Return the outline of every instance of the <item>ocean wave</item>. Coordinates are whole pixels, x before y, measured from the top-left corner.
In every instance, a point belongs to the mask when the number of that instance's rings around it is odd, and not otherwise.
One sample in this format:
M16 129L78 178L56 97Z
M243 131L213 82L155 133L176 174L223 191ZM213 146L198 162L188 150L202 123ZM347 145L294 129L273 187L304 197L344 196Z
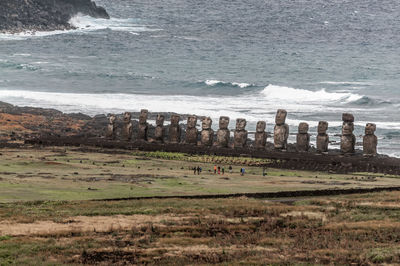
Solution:
M356 105L360 105L377 106L386 105L390 105L393 103L389 101L388 101L373 99L369 97L365 96L362 96L361 98L352 102L352 104Z
M203 82L208 86L230 86L242 88L246 88L256 86L253 84L246 83L232 82L228 82L216 80L207 80Z
M35 66L30 64L24 63L18 63L12 62L8 60L0 60L0 68L9 69L23 70L34 71L40 70L40 67Z
M369 82L365 82L347 81L321 81L323 82L319 82L319 84L338 85L350 86L354 85L367 86L369 86L373 84Z
M273 85L270 84L261 91L261 94L265 97L272 100L278 100L286 102L305 103L316 103L320 104L321 102L326 103L348 103L357 101L363 98L364 96L357 94L349 93L341 92L343 93L335 92L328 92L324 89L317 91L311 91L307 90L281 86Z
M72 18L69 22L71 25L82 31L92 31L99 30L108 29L116 31L125 31L133 33L145 32L150 31L159 31L162 30L152 25L142 25L137 23L137 20L129 18L127 19L114 18L106 19L95 18L79 14Z
M107 19L95 18L89 16L78 14L70 19L69 23L77 29L67 30L43 31L28 31L17 33L0 33L0 40L6 40L10 41L19 40L24 40L29 38L40 37L44 37L63 34L80 33L90 32L95 31L109 29L115 31L123 31L128 32L134 35L137 35L142 32L150 32L163 30L151 25L142 25L137 23L137 20L130 18L126 19L114 18Z

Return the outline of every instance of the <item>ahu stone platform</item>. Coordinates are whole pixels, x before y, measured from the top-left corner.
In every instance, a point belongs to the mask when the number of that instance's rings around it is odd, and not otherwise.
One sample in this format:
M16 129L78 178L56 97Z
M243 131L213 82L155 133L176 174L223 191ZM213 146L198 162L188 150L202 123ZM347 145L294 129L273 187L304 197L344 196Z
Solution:
M198 117L194 115L187 116L186 128L179 124L180 116L176 114L170 116L171 122L169 126L164 126L164 115L157 115L156 126L151 133L147 122L148 110L143 109L140 113L139 121L134 128L130 113L126 112L118 123L115 115L109 115L109 121L105 128L102 136L79 135L71 136L64 136L44 135L26 140L27 144L46 145L56 145L91 146L113 149L125 149L132 150L178 152L193 154L203 154L225 156L244 156L270 159L270 163L259 166L269 167L308 170L329 171L333 173L358 172L375 172L400 175L400 159L377 154L377 139L374 133L377 127L369 122L366 126L363 142L363 151L355 150L356 139L353 133L354 127L354 118L352 114L345 113L341 116L343 121L340 150L329 149L328 122L324 121L318 121L318 135L316 141L316 151L310 149L310 136L308 132L309 125L303 122L299 124L297 139L294 150L288 148L289 127L286 123L287 111L282 109L277 111L275 121L273 144L269 143L265 131L266 125L265 121L258 121L255 136L255 141L249 143L246 119L236 118L236 126L232 137L228 128L230 117L221 116L219 120L219 129L215 132L211 129L212 121L210 117L201 117L202 130L197 130Z

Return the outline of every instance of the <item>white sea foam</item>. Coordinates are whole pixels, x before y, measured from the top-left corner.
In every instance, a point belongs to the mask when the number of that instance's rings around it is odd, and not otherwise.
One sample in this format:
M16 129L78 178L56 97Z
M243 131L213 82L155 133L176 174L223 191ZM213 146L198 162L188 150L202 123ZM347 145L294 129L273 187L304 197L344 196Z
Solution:
M254 84L245 83L233 82L228 82L216 80L208 80L204 81L204 83L209 86L224 85L229 85L238 87L242 88L251 87L249 86L254 86Z
M362 82L346 81L321 81L323 82L319 82L319 84L338 85L343 85L347 86L354 85L358 85L365 86L372 85L372 83L368 82Z
M93 18L89 16L79 14L71 19L69 23L73 26L82 31L94 31L99 30L108 29L116 31L126 31L132 33L136 33L150 31L158 31L162 30L152 25L144 25L138 24L137 20L133 19L125 19L113 18L109 19Z
M113 18L107 19L95 18L79 14L72 18L69 22L72 26L76 27L76 29L70 30L41 31L28 31L17 33L4 33L0 34L0 40L24 40L29 38L38 37L43 37L62 34L82 33L101 30L108 29L115 31L125 31L135 35L137 35L141 32L159 31L162 30L152 25L142 25L138 23L135 19L127 19Z
M267 99L274 100L278 100L283 102L302 103L306 103L310 104L314 103L320 105L321 102L328 103L346 103L356 101L362 98L364 96L358 94L348 93L328 92L324 89L317 91L312 91L301 89L297 89L289 87L279 86L273 85L269 85L261 92Z
M40 92L21 90L14 90L6 89L0 90L0 100L21 106L27 105L41 107L55 108L65 112L82 112L93 115L100 113L131 111L137 111L142 108L146 108L155 112L164 112L191 113L211 116L213 118L217 118L222 115L226 115L232 118L242 117L250 121L266 120L270 124L274 124L274 115L277 108L286 108L289 113L308 114L315 112L331 112L340 113L344 109L335 105L327 107L326 102L331 100L332 96L339 103L342 99L347 100L352 97L323 92L322 97L325 101L321 101L320 93L271 85L268 87L268 94L265 89L261 93L245 94L238 96L226 96L222 98L218 96L161 95L135 94L112 93L96 94L73 93ZM376 123L379 128L400 129L400 123L390 122ZM290 126L297 126L299 122L308 122L311 126L317 121L301 121L289 116L287 122ZM342 122L338 119L337 121L330 121L330 126L340 126ZM366 122L357 121L356 125L365 126Z

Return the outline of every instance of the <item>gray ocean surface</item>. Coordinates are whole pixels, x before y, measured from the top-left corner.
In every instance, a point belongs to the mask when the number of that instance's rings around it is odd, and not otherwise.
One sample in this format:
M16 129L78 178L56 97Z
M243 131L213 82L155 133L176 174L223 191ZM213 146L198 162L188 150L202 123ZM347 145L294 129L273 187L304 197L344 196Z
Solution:
M42 32L13 35L0 34L0 100L19 105L51 107L67 112L83 112L89 114L135 111L146 108L154 112L160 111L209 115L216 120L221 115L230 115L232 128L235 119L241 117L248 119L248 130L254 131L257 120L267 120L267 130L272 131L276 109L285 108L288 112L288 123L292 134L296 133L298 123L304 121L310 123L310 133L315 135L318 120L328 120L333 147L338 144L342 111L355 114L356 136L360 146L364 127L367 122L375 122L378 128L379 152L400 157L400 2L396 0L373 1L369 0L294 0L290 1L272 0L153 0L99 0L95 2L105 7L111 15L111 20L95 19L79 15L70 21L79 29L65 32Z

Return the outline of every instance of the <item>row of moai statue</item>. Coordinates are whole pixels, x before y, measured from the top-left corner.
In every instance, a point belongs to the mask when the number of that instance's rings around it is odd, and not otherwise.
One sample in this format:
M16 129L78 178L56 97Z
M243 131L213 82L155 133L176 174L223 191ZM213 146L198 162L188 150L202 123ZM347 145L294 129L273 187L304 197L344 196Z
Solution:
M200 144L203 146L229 147L230 139L230 130L228 129L230 118L222 115L219 120L219 128L216 134L216 139L214 143L214 130L211 128L212 124L212 120L209 116L202 119L202 129L200 133ZM289 127L286 123L287 111L280 108L276 113L274 131L274 148L277 150L286 150L289 133ZM356 139L353 133L354 129L354 116L345 112L342 116L343 123L342 128L341 144L340 147L343 154L351 154L355 152ZM368 123L365 128L365 135L363 139L363 151L365 156L373 156L377 154L377 138L374 134L376 128L376 124ZM246 129L246 120L239 117L236 121L236 127L234 132L233 145L234 148L242 148L246 146L248 137L248 132ZM327 133L328 127L328 122L324 121L320 121L318 125L318 134L316 140L316 150L320 153L328 153L329 137ZM296 145L297 151L302 152L307 152L310 148L310 134L308 133L309 125L303 122L299 124ZM198 143L197 116L188 116L186 134L184 142L188 144L197 145ZM172 115L169 130L168 139L169 143L181 143L181 128L179 124L180 119L180 115ZM267 142L266 121L258 121L256 128L254 146L257 149L265 149ZM137 140L148 141L148 110L142 109L139 118L139 126ZM133 127L130 112L125 112L123 119L122 138L127 141L131 140L133 132ZM160 114L157 116L154 137L155 142L164 143L164 123L165 117ZM106 135L107 139L114 139L116 127L115 122L116 118L115 115L110 115Z

